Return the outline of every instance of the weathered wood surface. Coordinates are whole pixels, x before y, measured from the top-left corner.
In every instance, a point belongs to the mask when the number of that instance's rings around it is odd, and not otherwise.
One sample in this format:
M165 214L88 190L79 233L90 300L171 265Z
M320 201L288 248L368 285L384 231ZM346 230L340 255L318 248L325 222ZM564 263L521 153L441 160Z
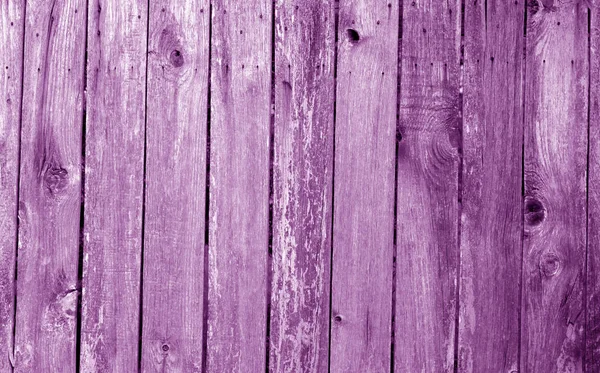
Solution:
M330 269L332 196L335 25L334 1L290 1L278 0L275 5L275 96L273 190L272 294L270 336L270 372L325 372L328 367Z
M59 2L27 1L25 23L25 46L24 59L20 173L17 292L14 358L15 371L26 372L74 371L76 363L76 328L77 320L80 199L81 185L81 147L84 89L85 25L85 0Z
M82 1L0 1L0 301L0 372L322 372L600 372L600 232L600 14L598 0L381 0L298 0Z
M148 94L147 145L144 250L142 350L142 372L200 372L202 367L203 303L204 275L206 156L210 4L203 0L193 0L184 6L166 1L151 2L149 11Z
M266 358L268 253L269 221L269 176L271 100L271 75L272 2L264 0L251 0L242 2L231 0L219 0L212 3L210 150L209 241L209 255L207 372L257 372L265 370Z
M581 372L585 318L583 301L586 234L586 166L587 144L588 78L588 9L582 1L539 1L531 3L527 10L525 112L524 135L524 207L523 292L521 315L521 372Z
M589 130L589 151L588 210L588 225L587 232L588 236L587 255L586 261L587 265L586 288L586 308L585 333L584 372L595 372L600 371L600 238L600 6L600 2L596 0L595 7L590 10L590 70Z
M335 166L333 236L332 305L330 367L332 372L382 372L390 370L394 210L394 179L399 11L397 2L372 2L361 0L340 1L339 7L337 89L335 140Z
M145 105L146 80L147 22L148 13L147 3L133 0L111 1L91 0L88 11L87 116L85 138L85 176L83 238L83 283L81 349L81 372L137 372L139 347L142 234L142 215L144 180Z
M459 218L458 191L461 137L460 58L460 1L441 2L431 0L415 2L404 1L401 60L398 161L396 287L395 344L395 372L450 372L454 370L457 266L458 254L458 222Z
M524 7L523 1L466 1L464 41L462 206L460 259L460 305L458 339L458 372L510 372L518 370L520 284L522 241L522 202L523 85Z
M1 62L0 85L2 93L0 97L0 233L0 294L0 372L10 372L13 352L13 339L15 296L15 276L17 228L17 216L19 161L19 143L22 90L22 82L24 15L24 1L12 1L0 3L0 54Z

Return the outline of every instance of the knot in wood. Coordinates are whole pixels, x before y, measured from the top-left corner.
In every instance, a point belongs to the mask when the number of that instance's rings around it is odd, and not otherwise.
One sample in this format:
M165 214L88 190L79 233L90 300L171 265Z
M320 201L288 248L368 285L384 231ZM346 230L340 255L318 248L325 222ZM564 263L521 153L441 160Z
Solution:
M531 15L535 15L539 10L540 5L539 4L538 0L528 0L527 2L527 6L529 9Z
M169 64L175 68L179 68L183 66L185 62L183 54L183 47L179 37L180 33L176 26L168 26L162 30L159 40L158 46L160 55L167 60Z
M556 0L541 0L543 4L544 8L550 11L555 11L556 9L555 5L554 7L554 1Z
M168 352L170 348L168 344L164 343L166 344L163 344L161 348L163 350L161 351Z
M360 40L360 36L358 32L356 30L352 29L347 29L347 33L348 39L349 40L351 44L355 44L359 42Z
M448 132L448 140L453 149L460 149L462 145L462 128L458 125L460 122L459 114L458 110L454 110L450 114L454 119L450 122L448 128L447 126Z
M560 259L555 253L549 252L541 255L539 266L542 273L547 277L551 277L557 275L561 270L561 264Z
M184 63L184 58L182 54L179 50L176 49L172 51L171 52L169 56L169 60L172 65L173 66L177 68L181 67Z
M528 224L534 226L539 225L545 218L545 209L542 203L538 199L532 198L527 198L525 205L525 218Z
M48 191L52 194L56 194L60 192L65 189L68 183L68 174L67 170L59 166L50 165L46 170L43 177L44 185Z

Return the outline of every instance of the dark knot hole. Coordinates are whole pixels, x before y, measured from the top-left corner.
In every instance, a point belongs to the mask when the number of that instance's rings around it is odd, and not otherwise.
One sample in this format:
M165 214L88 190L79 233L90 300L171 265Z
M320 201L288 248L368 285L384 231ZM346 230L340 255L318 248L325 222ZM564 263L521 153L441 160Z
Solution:
M526 202L525 209L526 219L529 224L533 226L540 224L545 218L545 210L543 204L539 200L535 199L531 199Z
M358 32L356 30L352 29L347 29L347 34L350 42L354 44L359 42L360 38L360 36Z
M181 67L184 63L184 59L182 54L179 50L175 49L170 54L169 59L171 63L174 67Z
M540 212L543 211L543 207L540 201L536 200L529 200L526 205L526 208L527 212L532 213Z

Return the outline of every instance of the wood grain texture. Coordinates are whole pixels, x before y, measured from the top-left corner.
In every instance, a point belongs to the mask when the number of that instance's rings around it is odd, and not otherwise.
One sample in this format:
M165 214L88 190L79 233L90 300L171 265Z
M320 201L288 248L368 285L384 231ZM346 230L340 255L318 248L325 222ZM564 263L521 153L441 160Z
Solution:
M464 39L463 140L462 209L460 264L459 372L516 372L518 368L520 283L522 242L522 155L523 133L523 46L524 1L489 1L466 2Z
M590 65L589 136L589 169L588 192L588 226L587 230L588 238L587 255L586 298L585 351L584 372L595 372L600 371L600 254L598 250L600 246L600 2L595 0L590 11Z
M276 3L275 71L274 173L273 232L273 266L270 344L270 367L273 372L317 372L328 371L329 302L332 196L334 79L335 25L334 1L278 1Z
M525 169L523 281L521 352L521 372L581 372L584 318L583 290L584 276L586 213L587 106L588 98L588 11L581 1L545 1L529 2L527 13L525 115L524 139Z
M339 2L337 90L336 117L333 245L331 354L330 365L332 372L382 372L390 370L394 210L395 146L399 12L397 2L350 0Z
M147 143L143 293L142 372L200 372L202 367L203 301L204 272L207 108L208 87L210 6L209 1L195 0L179 4L166 1L152 2L150 7L149 42Z
M458 204L459 150L461 138L460 83L460 1L439 2L432 0L404 1L402 42L400 104L399 115L401 140L398 146L396 308L395 371L400 372L451 372L454 368L454 346L455 330L459 208Z
M78 289L77 284L80 218L82 118L84 86L85 1L75 0L58 2L28 1L27 6L25 40L22 122L20 180L17 304L15 335L15 370L23 372L75 371L76 328Z
M251 0L242 2L231 0L213 1L212 23L211 100L209 249L208 332L207 372L256 372L265 370L266 358L266 309L269 220L269 176L271 57L271 24L272 2L264 0Z
M17 226L17 193L18 185L20 112L22 95L23 42L25 2L21 1L0 2L0 85L1 89L0 104L0 230L1 234L0 239L0 357L0 372L12 372L15 285L15 270Z
M139 317L144 161L147 22L147 2L132 0L113 2L93 0L89 2L88 19L87 116L85 155L84 248L81 347L81 372L135 372L138 368Z

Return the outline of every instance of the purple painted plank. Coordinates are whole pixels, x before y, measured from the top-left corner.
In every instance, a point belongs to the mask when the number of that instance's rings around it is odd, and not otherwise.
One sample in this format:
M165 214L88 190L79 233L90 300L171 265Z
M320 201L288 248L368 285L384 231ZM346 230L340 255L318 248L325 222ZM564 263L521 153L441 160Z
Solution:
M144 162L144 131L146 75L147 3L133 0L107 2L95 0L89 2L88 26L87 113L85 155L84 245L81 350L81 372L135 372L138 368L140 280Z
M203 303L205 223L207 89L208 81L210 3L205 0L194 0L185 2L156 1L150 4L148 87L147 152L146 181L143 295L142 372L200 372L202 367Z
M394 210L394 186L395 146L399 11L397 2L374 2L362 0L349 0L340 2L339 16L335 158L332 295L331 372L383 372L390 370Z
M527 11L526 68L524 147L525 155L524 238L521 325L521 372L582 372L584 312L583 296L586 225L586 174L588 78L588 10L579 2L544 1L529 2Z
M461 120L459 85L460 81L460 1L440 2L436 0L404 1L403 14L400 107L400 141L398 149L397 236L395 341L395 372L452 372L454 367L458 231L459 212L458 205L459 155Z
M24 1L12 1L0 4L0 56L1 60L0 85L3 94L0 98L0 163L1 167L0 188L0 321L0 357L0 372L12 372L14 314L15 258L17 227L17 203L20 113L22 93L23 34L24 10Z
M82 112L84 88L85 1L79 0L52 2L38 0L27 2L23 85L24 97L22 117L20 180L17 304L15 335L15 371L30 372L75 371L76 357L77 285L80 217Z
M274 372L325 372L328 366L330 261L332 197L334 77L335 24L334 1L303 0L289 1L278 0L276 6L275 73L274 175L273 230L273 268L270 343L270 369Z
M590 11L591 40L590 51L590 83L589 152L588 216L588 231L586 294L586 311L585 337L586 343L584 355L584 371L591 372L600 371L600 254L598 250L600 246L600 2L596 0L594 6Z
M232 0L213 1L212 26L211 96L210 159L209 266L209 306L207 363L209 372L258 372L265 370L266 344L266 315L268 240L269 172L271 52L271 22L272 2L265 0L236 1Z
M520 283L522 240L522 204L523 78L523 43L524 1L495 1L466 2L465 19L463 126L463 176L460 279L459 359L458 372L516 372L518 368Z

